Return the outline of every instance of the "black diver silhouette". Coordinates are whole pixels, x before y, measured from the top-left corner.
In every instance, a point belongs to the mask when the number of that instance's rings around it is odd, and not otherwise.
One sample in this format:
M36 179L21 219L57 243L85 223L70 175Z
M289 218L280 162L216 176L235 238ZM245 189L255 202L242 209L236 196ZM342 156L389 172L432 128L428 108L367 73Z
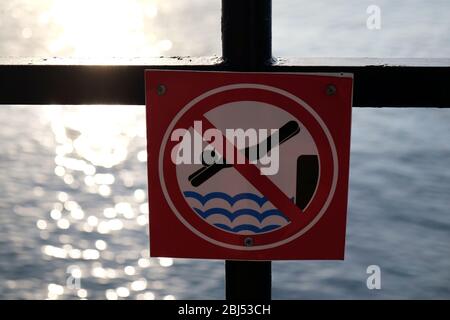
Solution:
M317 186L319 171L318 157L315 155L302 155L297 158L296 191L295 201L297 206L303 210L307 205L311 199ZM188 179L194 187L198 187L217 173L223 169L231 167L233 166L231 164L223 163L218 163L208 164L203 161L203 167L191 174ZM264 156L264 150L267 154L276 144L272 145L272 140L273 134L264 141L259 144L245 148L244 151L245 156L249 161L258 159ZM278 144L279 145L289 140L300 132L300 127L296 121L289 121L278 130L279 139ZM260 148L261 143L267 143L267 148ZM256 156L256 159L250 158L252 155ZM204 155L202 153L202 160L204 159Z

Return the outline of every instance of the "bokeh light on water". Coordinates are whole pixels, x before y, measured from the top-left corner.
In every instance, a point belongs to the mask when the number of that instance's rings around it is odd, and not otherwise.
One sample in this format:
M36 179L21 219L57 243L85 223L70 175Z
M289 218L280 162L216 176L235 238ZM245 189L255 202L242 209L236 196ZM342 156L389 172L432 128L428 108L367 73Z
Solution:
M27 217L26 222L23 218L6 220L2 226L20 231L13 240L17 247L3 252L0 264L0 273L6 281L6 289L2 293L3 298L18 297L58 299L174 299L189 286L189 282L201 275L203 267L192 271L192 263L186 260L174 260L170 258L150 259L148 247L148 205L146 177L146 149L144 108L139 106L53 106L45 108L23 107L16 106L3 108L0 113L12 108L18 108L22 116L29 120L21 123L23 130L31 138L18 141L16 150L7 147L12 165L5 174L2 186L10 187L8 183L21 186L37 185L31 190L33 204L26 200L19 200L15 197L1 199L3 215L8 213L8 206L14 208L12 214ZM25 275L14 270L7 271L8 264L6 258L11 254L19 254L30 261L21 267L30 268ZM208 285L220 287L223 283L220 272L216 272ZM23 152L23 147L30 144L29 139L33 139L30 157ZM15 128L2 121L3 132L14 132ZM41 169L31 162L38 155L42 156ZM33 173L39 175L41 180L33 178ZM49 129L52 135L43 133ZM183 278L183 273L190 275Z
M49 257L84 262L77 266L76 273L67 275L84 281L90 277L97 279L100 283L110 279L130 278L128 282L123 282L118 288L105 290L105 298L121 298L134 297L139 298L156 294L147 288L147 281L142 276L142 270L151 266L146 249L124 256L114 254L111 250L115 247L114 238L120 237L120 231L146 234L148 222L148 204L145 189L145 160L141 168L141 177L135 177L129 172L119 174L114 168L121 165L128 157L128 153L141 150L129 150L130 143L133 139L140 140L140 146L145 148L145 127L142 122L137 127L138 107L130 107L130 112L124 113L122 108L91 106L87 107L53 107L45 109L45 116L48 120L53 131L56 144L55 151L55 173L67 186L70 191L59 191L47 220L40 219L37 224L43 239L49 239L49 233L55 234L61 231L61 235L56 243L43 245L42 252ZM79 242L64 233L68 228L79 234L81 239L92 239ZM89 290L77 288L75 294L82 299L89 295ZM63 295L63 291L49 290L49 298L54 298L59 295ZM78 193L83 193L90 198L87 202L79 199ZM97 203L96 209L92 210L89 203ZM115 267L108 266L109 262L116 263Z
M1 56L40 57L80 57L94 59L92 63L101 64L109 62L104 58L119 57L155 57L163 55L189 55L198 56L208 54L218 54L220 50L220 1L186 0L29 0L5 0L0 3L0 22Z
M96 106L6 107L0 108L1 144L5 151L0 157L1 182L0 207L0 278L5 285L0 285L0 298L97 299L177 299L181 292L192 292L193 297L203 297L202 291L191 291L189 283L200 277L205 267L194 268L197 262L177 261L169 258L149 259L148 244L148 205L146 175L145 109L141 106ZM205 35L192 32L197 27L191 23L190 8L218 8L206 11L213 16L219 15L219 3L196 1L125 0L9 0L0 3L0 56L55 57L76 57L89 58L89 63L106 64L111 57L140 57L170 55L174 47L184 50L184 54L201 55L212 46L218 47L221 39L216 35L213 41L198 41ZM211 282L202 287L217 287L210 296L221 298L222 276L220 272L210 272ZM218 35L219 25L218 19L216 28L207 28ZM178 16L177 20L169 19L175 12ZM221 263L210 262L207 268Z

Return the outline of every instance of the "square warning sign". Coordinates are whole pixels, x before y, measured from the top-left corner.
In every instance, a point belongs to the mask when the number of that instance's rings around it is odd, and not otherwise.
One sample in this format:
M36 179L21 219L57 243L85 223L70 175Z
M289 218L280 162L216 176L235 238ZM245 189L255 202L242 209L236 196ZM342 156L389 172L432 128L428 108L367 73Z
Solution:
M343 259L344 255L348 186L352 93L353 77L348 74L254 73L146 70L146 79L149 205L150 209L150 236L151 256L217 259L264 260Z

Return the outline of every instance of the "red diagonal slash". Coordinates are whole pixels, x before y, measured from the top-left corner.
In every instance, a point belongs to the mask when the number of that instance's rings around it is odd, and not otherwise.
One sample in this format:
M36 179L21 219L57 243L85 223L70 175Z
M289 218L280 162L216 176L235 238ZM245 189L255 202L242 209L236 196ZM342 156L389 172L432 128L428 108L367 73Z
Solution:
M248 163L242 164L238 164L233 161L233 165L236 170L260 192L279 210L292 221L301 217L302 210L293 203L267 176L261 175L260 170L256 165ZM204 130L212 129L216 129L215 126L205 117L203 115L200 121L202 121L202 126ZM224 147L226 151L226 145L231 145L234 149L234 154L240 151L223 135ZM214 142L211 143L214 147Z

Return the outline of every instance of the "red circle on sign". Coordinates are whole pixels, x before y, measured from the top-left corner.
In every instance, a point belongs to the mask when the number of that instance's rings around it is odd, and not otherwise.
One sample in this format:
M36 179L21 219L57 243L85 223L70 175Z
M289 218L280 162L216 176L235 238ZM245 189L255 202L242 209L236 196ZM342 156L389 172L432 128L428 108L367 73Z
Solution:
M276 88L259 85L243 84L219 88L208 92L186 105L169 126L162 143L160 157L159 171L161 184L168 203L182 223L197 235L212 243L225 247L240 250L262 250L278 246L291 241L305 232L318 221L328 205L334 191L337 175L337 165L334 144L332 139L319 116L306 103L286 92ZM170 140L169 138L173 130L182 128L188 130L195 121L203 120L206 113L225 104L239 101L254 101L270 104L287 112L307 128L313 139L318 151L319 165L319 177L316 190L310 202L304 211L298 215L285 226L270 232L250 236L253 242L252 246L245 246L245 240L250 235L236 234L214 227L202 218L189 206L178 184L176 167L171 158L171 151L179 142Z

